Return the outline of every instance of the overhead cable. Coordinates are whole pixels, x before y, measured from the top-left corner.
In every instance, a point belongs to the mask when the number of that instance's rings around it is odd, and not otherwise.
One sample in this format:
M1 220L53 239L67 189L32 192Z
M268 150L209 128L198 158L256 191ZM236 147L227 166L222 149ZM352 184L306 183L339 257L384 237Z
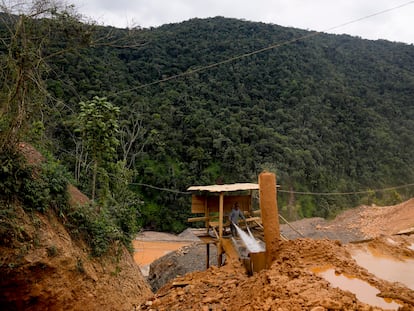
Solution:
M408 184L399 186L391 187L380 189L371 189L362 191L346 192L306 192L294 191L284 190L278 189L277 192L288 193L303 195L327 196L346 195L368 194L375 192L383 192L398 189L414 186L414 183L410 183L412 184Z
M296 38L279 43L273 44L267 47L260 49L247 53L232 57L222 61L214 63L194 69L187 70L187 71L158 80L152 82L116 92L109 94L109 96L113 96L132 91L144 88L164 82L176 79L182 77L187 76L219 66L228 63L257 54L283 46L291 44L295 42L313 37L329 31L349 25L376 16L413 4L414 0L412 0L396 6L371 14L325 29L321 31L316 31L306 35Z

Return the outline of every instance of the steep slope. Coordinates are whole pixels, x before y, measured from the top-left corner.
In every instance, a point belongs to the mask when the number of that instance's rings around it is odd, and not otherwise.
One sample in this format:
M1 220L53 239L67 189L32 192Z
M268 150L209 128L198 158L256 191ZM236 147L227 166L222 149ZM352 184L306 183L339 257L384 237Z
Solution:
M0 248L1 259L0 276L0 306L2 310L125 310L129 310L149 297L152 293L140 271L125 247L116 244L110 253L102 258L96 259L91 259L86 245L81 241L73 240L63 225L53 212L46 215L36 213L26 214L21 208L17 208L14 220L20 231L18 236L11 237L14 241L4 246L4 239Z
M54 209L49 209L45 214L34 210L23 209L22 204L17 200L1 207L0 238L0 309L5 310L130 310L153 294L132 257L125 247L120 243L113 245L107 254L98 258L91 257L90 248L84 241L80 232L72 229L70 234L67 229L71 227L64 214L57 215ZM28 144L21 144L22 151L30 164L39 164L44 158ZM69 186L68 190L72 207L82 204L88 203L89 199L73 186Z

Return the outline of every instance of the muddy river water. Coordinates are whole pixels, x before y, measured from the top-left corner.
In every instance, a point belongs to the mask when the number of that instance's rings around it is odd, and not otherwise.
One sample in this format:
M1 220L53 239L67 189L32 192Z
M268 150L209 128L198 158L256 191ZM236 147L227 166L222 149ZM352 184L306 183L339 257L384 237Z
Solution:
M397 310L401 305L395 302L391 299L382 298L377 296L380 291L366 282L361 280L356 277L351 275L343 274L336 273L334 268L330 266L325 266L323 267L317 267L310 270L315 273L321 276L325 279L330 282L333 287L337 287L343 290L346 290L354 293L359 300L370 305L380 307L389 310Z
M392 257L376 252L360 250L353 253L352 252L352 256L358 264L366 269L371 273L382 279L392 282L399 282L411 289L414 290L414 259L407 258L402 260L399 260Z

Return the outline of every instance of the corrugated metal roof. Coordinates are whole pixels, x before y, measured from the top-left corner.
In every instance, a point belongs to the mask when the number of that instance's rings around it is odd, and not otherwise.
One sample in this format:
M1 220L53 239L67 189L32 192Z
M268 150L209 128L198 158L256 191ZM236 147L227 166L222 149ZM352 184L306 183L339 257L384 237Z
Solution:
M234 184L213 185L203 186L192 186L187 189L189 191L199 191L218 192L228 192L235 191L252 190L256 190L260 189L258 184L250 183L236 183Z

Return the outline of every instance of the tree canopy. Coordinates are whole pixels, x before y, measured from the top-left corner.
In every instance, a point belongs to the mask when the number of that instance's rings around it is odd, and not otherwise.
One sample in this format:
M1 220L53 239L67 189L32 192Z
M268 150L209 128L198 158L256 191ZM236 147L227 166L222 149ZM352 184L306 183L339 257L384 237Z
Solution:
M47 89L58 101L54 103L48 121L47 136L55 142L54 153L74 171L76 161L72 155L77 145L69 119L79 112L79 102L101 95L120 108L121 136L123 143L118 152L136 172L134 191L143 194L142 224L164 230L182 230L189 211L189 196L181 193L190 185L224 182L256 181L259 173L264 169L276 171L282 189L292 193L280 193L281 209L292 217L309 216L332 216L340 209L360 203L371 203L375 200L391 203L396 199L413 194L413 188L401 188L394 192L341 196L303 196L293 192L349 192L390 187L412 183L414 179L414 46L380 40L372 41L344 35L323 34L285 44L289 41L307 35L308 31L274 25L218 17L206 19L196 19L149 29L134 29L134 40L122 45L101 45L77 50L71 53L54 57L51 70L44 74ZM197 69L271 46L276 47L263 52L240 58L203 70ZM114 38L121 38L131 30L110 29ZM155 82L184 73L181 77L162 82ZM160 191L155 188L175 191Z

